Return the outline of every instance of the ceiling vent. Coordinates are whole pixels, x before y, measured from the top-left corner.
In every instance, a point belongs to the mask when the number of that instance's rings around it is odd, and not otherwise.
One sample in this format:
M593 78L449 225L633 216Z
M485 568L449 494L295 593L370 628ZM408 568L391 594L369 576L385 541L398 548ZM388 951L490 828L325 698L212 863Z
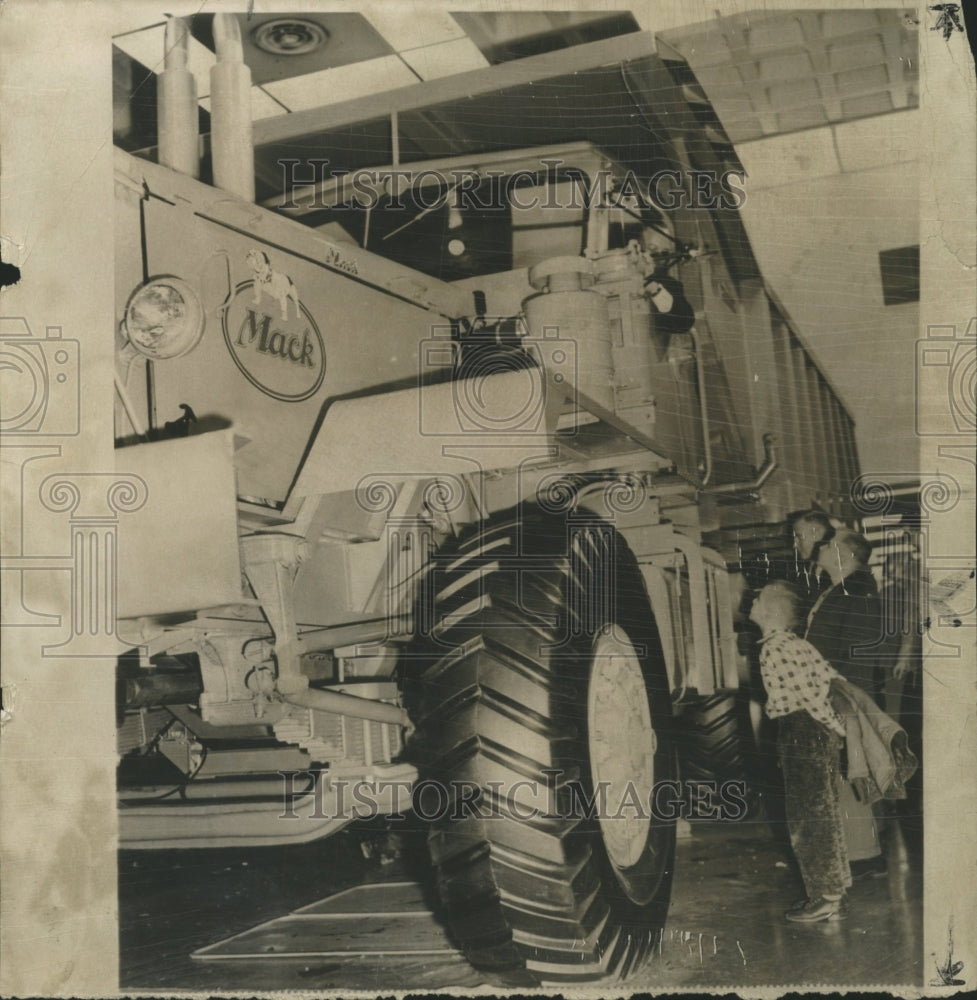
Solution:
M329 35L325 28L313 21L301 18L278 18L258 25L252 32L252 38L256 46L267 53L277 56L294 56L307 55L321 49L328 41Z

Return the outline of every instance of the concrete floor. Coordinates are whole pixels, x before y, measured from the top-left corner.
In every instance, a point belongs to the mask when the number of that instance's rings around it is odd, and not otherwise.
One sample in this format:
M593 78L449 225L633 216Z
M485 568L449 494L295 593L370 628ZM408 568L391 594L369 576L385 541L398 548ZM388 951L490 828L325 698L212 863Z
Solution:
M640 982L651 988L681 987L686 988L761 986L857 985L862 987L923 984L922 883L920 860L914 861L894 823L888 849L889 875L856 883L849 892L851 914L845 922L802 925L787 923L782 914L788 905L804 895L788 849L772 835L767 824L737 824L733 827L695 826L690 840L680 841L674 890L662 952L641 975Z
M418 911L424 911L423 837L404 837L402 855L387 865L365 857L360 843L375 844L369 831L352 828L325 842L283 849L146 853L124 852L120 855L121 987L155 991L178 989L247 991L349 989L380 990L506 985L475 972L453 948L443 928L425 912L416 912L414 921L393 915L336 919L337 937L324 942L321 954L296 958L273 957L277 945L268 943L261 958L200 961L190 953L361 883L415 881ZM895 986L923 983L921 858L897 823L890 823L888 877L856 884L850 892L851 914L846 922L801 926L785 923L782 911L803 892L788 849L767 822L695 825L679 840L672 903L660 947L646 969L628 984L628 991L814 985ZM405 942L426 948L425 955L383 954ZM310 909L340 909L337 902Z

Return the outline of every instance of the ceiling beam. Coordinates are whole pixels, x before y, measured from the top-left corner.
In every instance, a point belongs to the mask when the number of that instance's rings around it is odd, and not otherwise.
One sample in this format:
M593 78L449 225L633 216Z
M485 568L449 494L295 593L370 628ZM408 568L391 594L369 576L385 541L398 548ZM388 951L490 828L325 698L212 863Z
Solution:
M645 57L655 54L655 39L650 32L639 31L625 35L572 47L410 86L256 121L253 128L255 146L261 146L292 141L301 137L400 112L416 110L531 83L536 81Z

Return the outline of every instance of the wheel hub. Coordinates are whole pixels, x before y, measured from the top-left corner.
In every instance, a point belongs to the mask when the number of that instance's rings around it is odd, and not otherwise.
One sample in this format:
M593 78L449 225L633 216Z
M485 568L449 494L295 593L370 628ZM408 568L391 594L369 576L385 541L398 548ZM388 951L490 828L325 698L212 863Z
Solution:
M623 870L638 863L647 841L651 824L650 808L654 781L654 758L657 747L645 682L637 652L624 630L618 625L606 627L595 639L588 697L588 727L591 768L595 789L598 794L600 829L607 853L614 865ZM598 793L603 784L604 794Z

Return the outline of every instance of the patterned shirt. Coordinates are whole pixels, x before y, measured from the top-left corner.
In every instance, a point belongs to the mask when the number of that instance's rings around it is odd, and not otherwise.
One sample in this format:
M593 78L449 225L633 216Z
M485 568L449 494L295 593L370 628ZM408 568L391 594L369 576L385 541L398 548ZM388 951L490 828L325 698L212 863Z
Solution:
M768 696L766 707L767 716L773 718L804 709L816 720L841 735L845 735L844 723L831 706L829 698L830 682L838 673L817 651L809 642L786 630L777 630L761 638L760 660L761 674Z

